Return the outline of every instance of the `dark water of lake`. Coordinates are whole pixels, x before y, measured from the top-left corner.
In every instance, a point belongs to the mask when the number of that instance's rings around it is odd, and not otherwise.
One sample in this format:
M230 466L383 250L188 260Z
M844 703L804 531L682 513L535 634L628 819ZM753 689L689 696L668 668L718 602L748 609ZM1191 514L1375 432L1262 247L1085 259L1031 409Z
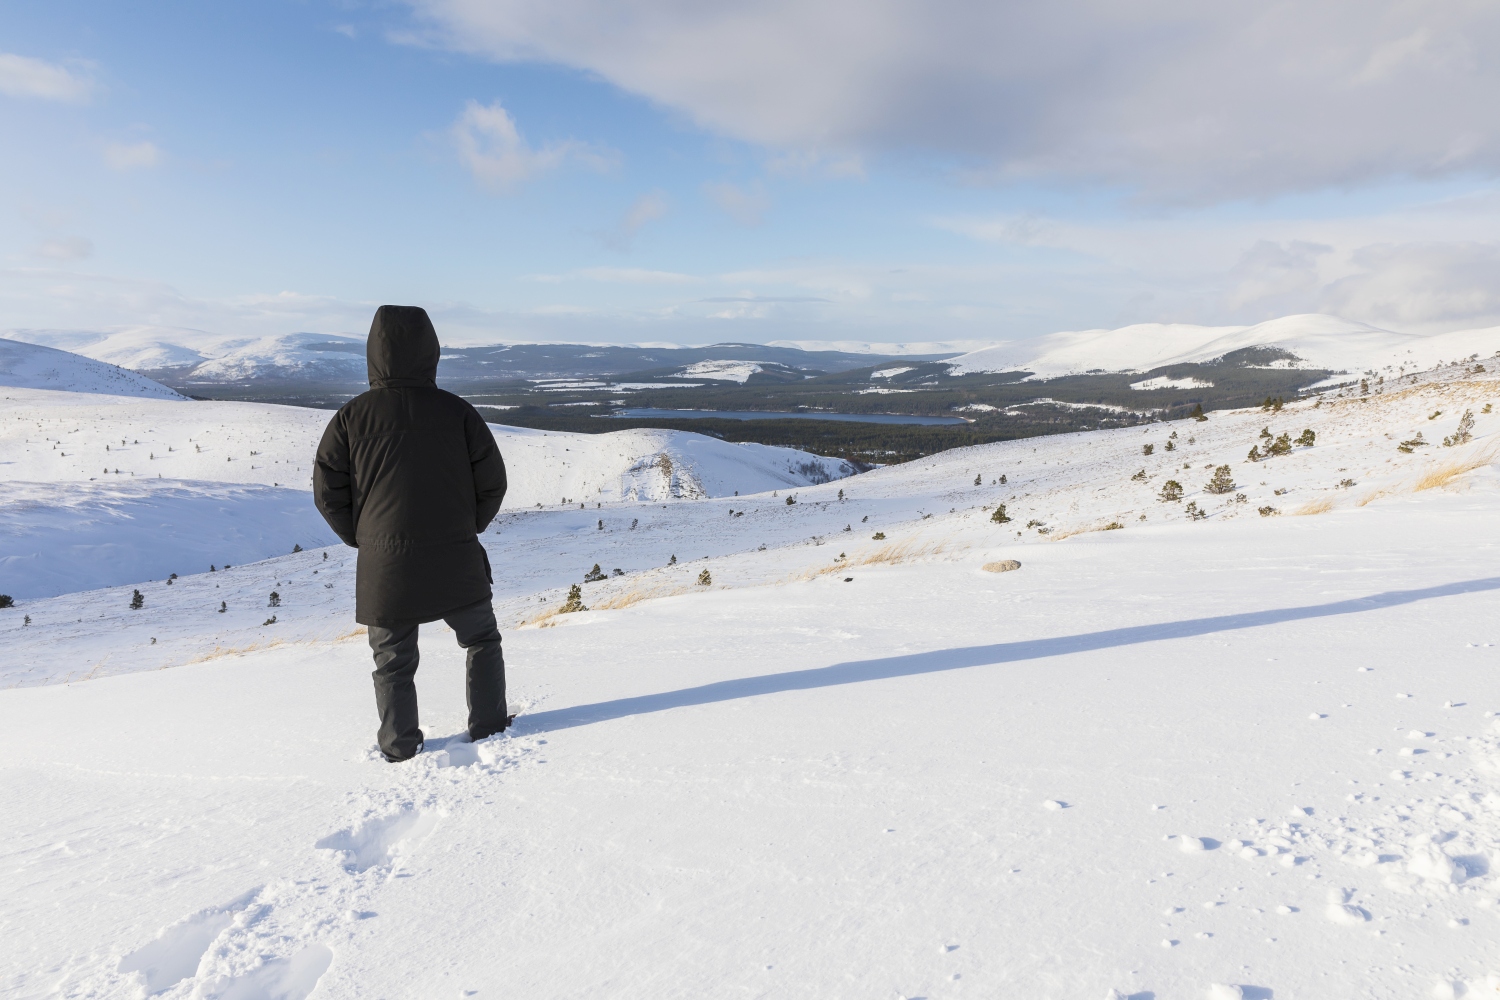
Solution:
M612 412L607 416L619 418L673 418L677 419L710 418L745 420L800 419L892 424L933 425L957 425L966 423L962 418L892 414L847 414L824 412L723 411L711 410L639 408L624 408Z

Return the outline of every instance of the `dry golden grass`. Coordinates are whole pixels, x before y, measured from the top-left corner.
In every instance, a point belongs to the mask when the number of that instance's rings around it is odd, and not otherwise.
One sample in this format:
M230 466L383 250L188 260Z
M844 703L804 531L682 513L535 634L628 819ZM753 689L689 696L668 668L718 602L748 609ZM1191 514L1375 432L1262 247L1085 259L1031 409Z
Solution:
M1325 513L1335 508L1335 500L1331 498L1321 498L1307 502L1290 513L1294 516L1310 516Z
M673 584L664 584L651 587L636 587L626 591L593 599L587 606L589 611L621 610L649 600L679 595L712 588L687 587ZM556 626L558 617L562 614L561 604L542 611L520 622L514 628L539 628Z
M1495 449L1491 448L1462 460L1449 462L1428 470L1412 485L1412 492L1420 492L1426 490L1444 487L1458 477L1476 469L1493 463L1495 459Z

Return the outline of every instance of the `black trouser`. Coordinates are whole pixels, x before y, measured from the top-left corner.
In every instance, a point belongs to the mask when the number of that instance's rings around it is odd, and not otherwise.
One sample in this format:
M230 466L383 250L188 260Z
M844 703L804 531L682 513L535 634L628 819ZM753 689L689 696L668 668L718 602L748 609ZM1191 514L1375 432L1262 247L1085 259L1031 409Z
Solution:
M382 752L389 758L406 759L416 755L425 738L418 725L418 706L414 677L419 661L417 624L398 628L368 627L368 636L376 667L373 676L380 725L377 738ZM506 729L508 720L501 638L489 600L446 614L443 619L455 631L458 644L467 650L466 671L469 736L477 740Z

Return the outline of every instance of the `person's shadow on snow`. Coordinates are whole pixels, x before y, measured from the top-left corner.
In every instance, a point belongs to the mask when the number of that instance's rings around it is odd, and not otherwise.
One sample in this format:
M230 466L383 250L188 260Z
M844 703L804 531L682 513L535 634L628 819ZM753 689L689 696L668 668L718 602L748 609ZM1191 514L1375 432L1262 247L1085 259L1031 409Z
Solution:
M847 662L816 668L721 681L683 689L552 710L518 717L513 731L526 734L557 730L638 715L778 693L1038 659L1048 657L1377 610L1431 599L1500 589L1500 576L1412 590L1396 591L1318 605L1251 612L1105 630L1069 636L948 649L883 658Z

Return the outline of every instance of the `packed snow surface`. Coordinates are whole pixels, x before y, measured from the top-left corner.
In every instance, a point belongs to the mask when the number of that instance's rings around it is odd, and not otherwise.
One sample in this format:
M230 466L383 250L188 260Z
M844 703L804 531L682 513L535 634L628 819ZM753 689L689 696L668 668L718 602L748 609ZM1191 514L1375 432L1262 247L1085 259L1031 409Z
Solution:
M1500 983L1500 475L1500 379L1457 366L1375 389L1180 422L984 445L789 492L506 510L483 538L494 566L516 726L480 744L463 742L462 656L444 625L424 626L420 691L427 752L391 766L374 754L369 648L351 619L354 552L338 547L45 599L0 612L2 927L0 990L6 997L657 997L1376 998L1487 995ZM1262 432L1316 439L1263 462L1245 458ZM558 613L565 591L597 563L609 578L581 585L587 612ZM120 420L161 420L132 401L110 411ZM1228 466L1230 492L1206 492L1217 467ZM545 454L512 447L512 469Z
M1040 379L1098 371L1148 371L1166 365L1210 362L1236 350L1254 347L1276 347L1299 358L1298 367L1347 371L1424 370L1476 354L1485 359L1500 351L1500 327L1423 336L1386 330L1333 316L1311 314L1290 316L1250 326L1211 327L1186 324L1138 324L1117 329L1062 332L1038 338L1005 343L964 354L949 361L953 373L1028 371Z

